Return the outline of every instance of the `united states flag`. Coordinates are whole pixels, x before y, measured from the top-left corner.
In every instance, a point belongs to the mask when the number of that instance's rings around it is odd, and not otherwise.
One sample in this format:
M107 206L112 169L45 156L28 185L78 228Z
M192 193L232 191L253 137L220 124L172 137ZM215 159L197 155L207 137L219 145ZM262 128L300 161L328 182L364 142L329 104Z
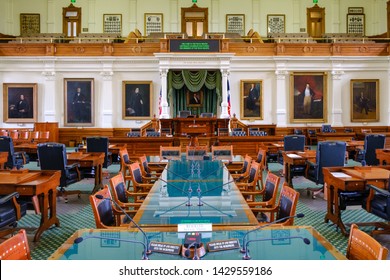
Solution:
M162 113L162 103L161 105L162 101L162 89L160 89L159 98L159 115L163 114Z
M230 117L231 113L231 104L230 97L231 99L230 92L230 87L229 80L227 80L227 94L228 110L228 114Z

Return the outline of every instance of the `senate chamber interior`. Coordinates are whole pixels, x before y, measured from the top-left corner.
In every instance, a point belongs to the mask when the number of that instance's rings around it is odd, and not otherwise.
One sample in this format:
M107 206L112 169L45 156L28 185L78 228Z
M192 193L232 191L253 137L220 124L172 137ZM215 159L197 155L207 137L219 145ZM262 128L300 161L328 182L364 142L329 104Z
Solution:
M388 136L390 132L390 86L389 81L390 1L338 0L179 0L88 0L0 0L0 68L2 121L0 125L0 259L65 260L182 260L186 259L221 260L387 260L389 247L390 155Z

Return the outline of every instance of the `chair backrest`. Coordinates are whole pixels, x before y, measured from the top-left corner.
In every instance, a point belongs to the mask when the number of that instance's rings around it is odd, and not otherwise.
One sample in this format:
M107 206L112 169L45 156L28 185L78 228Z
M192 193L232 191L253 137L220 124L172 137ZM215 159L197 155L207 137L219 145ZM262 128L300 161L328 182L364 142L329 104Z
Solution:
M26 231L22 228L18 233L12 236L0 244L0 260L31 260L31 257L30 250L27 238Z
M376 149L383 149L385 145L385 136L381 134L369 134L365 136L364 148L365 152L365 160L367 165L378 165L379 161L376 157Z
M40 165L41 170L60 170L61 174L60 185L65 187L66 183L66 172L65 168L67 164L66 148L64 144L58 143L52 143L42 143L38 144L37 149L38 157Z
M135 188L136 186L133 185L140 184L143 182L142 177L142 173L141 168L138 162L135 162L130 165L131 174L132 174L133 187Z
M112 198L115 202L119 204L122 203L128 203L128 198L126 194L126 188L124 180L122 173L119 173L111 178L110 179L110 189ZM117 209L118 211L121 209Z
M263 202L267 201L269 206L270 207L274 207L276 201L278 189L279 189L280 177L273 173L269 171L267 174L266 182L264 187L265 189L263 196Z
M321 132L326 133L332 132L332 128L331 125L325 124L323 126L322 124L321 131Z
M87 152L104 152L105 154L105 159L103 165L104 168L107 168L109 164L108 149L109 145L109 141L108 137L87 137L86 141L87 143Z
M160 146L160 159L163 160L167 159L168 160L180 160L181 158L181 148L180 146L176 146L174 147L170 146L164 147L165 146Z
M231 133L232 136L246 136L246 132L241 130L233 130Z
M260 166L260 164L254 161L252 161L250 165L249 171L248 173L249 179L248 177L248 182L249 184L253 184L253 191L256 189L254 189L257 183L259 174Z
M259 149L257 156L256 161L257 162L261 164L261 169L264 169L266 165L266 161L267 151L263 149Z
M161 136L172 135L172 129L170 128L161 128Z
M11 137L7 136L0 136L0 152L8 152L8 159L6 163L5 162L5 167L11 169L15 167L16 163L16 161L14 153L14 149L13 140Z
M284 182L282 188L278 204L278 210L276 218L276 220L282 219L291 216L295 215L297 205L299 197L299 194L300 193L288 186L288 183ZM294 218L289 218L279 224L288 225L293 225L294 223Z
M233 155L233 146L231 145L227 145L229 146L213 146L211 147L211 151L212 159L232 159Z
M218 128L218 136L228 136L229 134L229 129L227 128Z
M148 165L148 161L146 155L142 155L144 156L139 157L140 162L140 166L141 170L143 176L151 176L151 174L150 169Z
M345 162L346 143L341 141L323 141L318 143L317 147L316 156L317 169L316 170L316 176L315 174L317 184L323 184L323 176L322 167L343 167Z
M201 113L200 116L201 117L207 118L211 118L215 115L213 113L209 112L203 112L205 113Z
M107 184L105 187L89 197L93 212L95 220L96 228L109 228L115 225L115 221L113 209L112 210L111 196ZM100 199L95 196L100 195L104 198Z
M352 224L350 229L350 233L348 241L346 256L349 260L386 260L388 253L388 249L382 245L370 235L360 230L356 224Z
M305 143L305 136L303 135L288 135L284 136L284 150L287 151L304 151Z
M300 129L295 128L294 131L294 135L303 135L303 131L304 130Z
M312 137L316 135L316 130L314 129L308 129L307 131L309 136L313 136Z
M239 172L243 175L241 176L245 176L249 175L249 170L251 166L252 159L253 158L248 155L246 155L244 159L243 165L241 170Z
M203 160L205 156L207 156L208 151L208 147L206 146L186 146L186 155L187 159L191 160Z
M191 111L185 110L183 111L179 111L178 117L182 118L186 118L191 115Z

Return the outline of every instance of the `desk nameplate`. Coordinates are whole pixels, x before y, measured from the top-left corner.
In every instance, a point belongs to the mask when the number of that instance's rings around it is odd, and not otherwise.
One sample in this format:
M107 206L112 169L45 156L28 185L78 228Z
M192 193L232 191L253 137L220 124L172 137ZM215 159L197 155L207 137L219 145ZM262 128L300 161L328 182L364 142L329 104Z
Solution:
M225 240L215 241L207 243L207 249L209 252L213 252L229 250L236 249L240 248L240 244L238 239L228 239L230 240Z
M152 241L151 243L150 241L150 250L153 252L176 255L180 254L182 246L177 244L168 243L160 242L156 242Z

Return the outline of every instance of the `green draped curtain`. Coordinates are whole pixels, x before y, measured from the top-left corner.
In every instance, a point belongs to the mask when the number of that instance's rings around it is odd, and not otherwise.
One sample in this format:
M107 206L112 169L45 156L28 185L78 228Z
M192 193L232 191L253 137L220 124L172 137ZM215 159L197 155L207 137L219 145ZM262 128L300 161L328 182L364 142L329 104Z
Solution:
M215 116L217 113L217 108L221 101L221 94L222 90L221 79L221 73L217 70L187 70L177 71L171 70L168 74L168 102L170 105L173 113L173 117L176 117L181 110L191 110L192 114L200 115L203 112L212 112ZM200 107L188 107L187 96L188 92L203 92L202 103Z

